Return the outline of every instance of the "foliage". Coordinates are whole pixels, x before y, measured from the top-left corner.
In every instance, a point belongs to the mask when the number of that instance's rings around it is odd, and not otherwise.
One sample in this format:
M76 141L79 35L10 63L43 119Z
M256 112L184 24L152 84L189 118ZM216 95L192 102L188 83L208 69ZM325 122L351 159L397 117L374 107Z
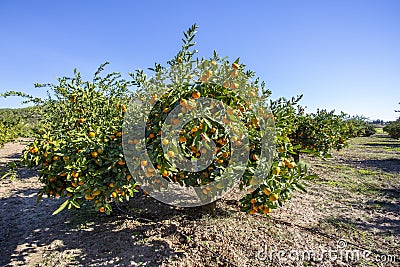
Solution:
M390 137L398 139L400 139L400 117L395 121L391 122L383 128L384 131L388 133ZM395 112L400 112L400 110L395 110Z
M346 118L345 122L346 130L345 130L349 137L367 137L372 135L376 132L375 128L372 124L367 121L367 119L361 116L352 116L354 117L350 117Z
M27 107L29 108L13 109L0 109L0 146L2 146L6 143L13 140L18 137L32 137L34 134L34 130L37 126L39 122L38 108L34 107Z

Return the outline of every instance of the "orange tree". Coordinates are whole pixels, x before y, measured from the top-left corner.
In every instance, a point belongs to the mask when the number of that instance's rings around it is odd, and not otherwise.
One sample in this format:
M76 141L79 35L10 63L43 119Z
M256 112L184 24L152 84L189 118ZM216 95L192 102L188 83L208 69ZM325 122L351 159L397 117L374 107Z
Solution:
M22 162L29 167L34 168L39 167L39 180L45 185L39 190L38 199L45 195L52 197L67 197L67 199L55 213L66 207L73 207L78 208L86 201L91 201L97 211L110 213L111 209L109 202L113 199L121 200L133 195L136 185L125 164L121 142L122 138L122 121L128 100L132 93L128 89L133 83L120 78L119 73L113 73L101 78L100 73L107 63L100 67L92 81L82 81L80 74L75 70L75 78L58 78L58 84L41 85L37 83L36 87L49 86L49 99L40 100L25 95L42 108L42 127L35 132L35 139L24 153Z
M388 133L390 137L398 139L400 138L400 117L395 121L393 121L391 122L383 128L384 131ZM400 111L395 110L397 111L395 112L400 112Z
M348 137L346 133L345 126L343 119L345 115L343 113L339 115L334 114L334 111L319 110L315 113L304 114L302 109L296 117L296 130L288 137L294 147L294 158L297 163L301 153L305 153L322 157L331 157L329 153L331 149L339 150L343 148Z
M241 209L251 214L258 213L267 214L291 197L292 192L297 189L305 190L301 181L314 177L307 174L306 167L295 163L293 157L299 146L291 138L298 129L295 111L298 99L288 101L280 99L270 114L267 103L270 93L253 73L237 60L232 63L216 54L211 59L194 59L195 50L190 50L194 43L196 25L185 33L184 44L174 59L168 62L168 67L181 71L194 64L199 65L198 71L185 76L179 75L174 77L182 80L179 88L169 85L157 86L163 90L151 90L146 85L149 81L145 73L139 70L132 74L133 81L122 80L117 72L101 77L102 65L92 81L83 81L79 73L75 71L75 78L60 78L57 84L50 84L49 99L39 100L29 97L42 106L44 126L36 134L36 138L23 154L23 163L32 168L39 167L39 179L44 185L39 192L39 198L45 195L52 197L66 197L67 199L55 213L65 208L78 208L85 202L93 203L94 209L108 214L113 209L109 202L129 200L139 188L137 182L143 177L150 178L152 189L163 186L168 182L187 186L199 186L201 190L197 192L200 198L215 200L221 187L218 183L219 176L229 170L233 146L240 147L243 135L231 136L223 126L235 121L244 125L248 139L248 146L242 148L247 151L246 166L238 185L245 193L241 201ZM202 95L217 100L225 105L226 111L219 121L205 118L194 119L183 126L176 140L163 138L162 126L171 111L178 107L187 110L194 109ZM131 98L148 100L151 104L151 110L146 120L144 140L130 138L122 129L129 102ZM180 171L170 160L179 155L187 159L199 159L203 153L200 140L214 141L213 160L208 168L199 172ZM126 145L145 145L149 160L138 157L130 171L126 163L135 157L125 157L122 136L128 136ZM262 138L260 131L263 125L273 119L275 123L275 136L268 136L276 147L265 156L260 149L268 140ZM166 68L158 64L152 69L156 78L165 74ZM160 147L176 142L174 149L165 152ZM258 167L264 165L270 167L264 173L257 172ZM132 85L138 86L135 92L129 90ZM261 98L260 102L251 102L252 98Z
M376 132L376 131L373 125L368 122L367 119L361 116L351 116L353 117L348 116L344 121L345 125L345 130L349 137L361 137L361 136L365 137L370 136Z

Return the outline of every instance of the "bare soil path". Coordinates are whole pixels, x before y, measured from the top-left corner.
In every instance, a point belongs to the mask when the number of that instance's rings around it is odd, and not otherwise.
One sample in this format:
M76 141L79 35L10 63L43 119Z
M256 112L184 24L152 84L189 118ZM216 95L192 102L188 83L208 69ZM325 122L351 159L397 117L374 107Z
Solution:
M196 209L181 209L168 206L144 196L145 203L139 203L133 214L127 215L116 208L114 214L107 216L95 213L84 207L79 211L67 210L55 216L50 215L63 200L45 198L36 206L36 192L41 186L34 171L20 169L17 179L11 180L7 178L0 180L0 266L272 266L400 266L400 141L392 139L383 134L377 134L368 138L354 138L349 147L334 154L332 159L324 160L312 158L302 158L310 167L310 171L319 174L318 180L308 186L308 193L299 192L281 209L272 213L270 218L248 215L239 211L237 202L240 197L237 193L230 194L217 204L217 217L212 218ZM6 144L0 151L0 165L3 170L7 168L6 163L17 159L25 145L20 142Z

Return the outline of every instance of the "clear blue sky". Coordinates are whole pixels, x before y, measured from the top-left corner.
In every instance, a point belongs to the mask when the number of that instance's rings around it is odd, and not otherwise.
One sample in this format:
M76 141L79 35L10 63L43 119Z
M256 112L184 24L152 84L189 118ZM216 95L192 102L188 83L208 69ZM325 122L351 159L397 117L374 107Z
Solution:
M77 68L86 78L90 78L100 64L106 61L111 63L107 71L119 71L125 75L135 69L151 67L156 62L163 63L175 55L181 44L182 32L194 23L198 23L197 48L202 56L210 56L214 49L233 60L238 57L261 77L273 93L273 98L305 94L302 103L312 113L317 107L339 110L352 114L364 115L372 119L394 120L399 115L393 111L400 108L400 8L400 1L374 0L308 1L152 1L23 1L1 0L0 5L0 92L13 89L44 97L44 92L33 87L34 82L56 82L56 77L72 75L73 68ZM0 99L0 107L20 107L20 99Z

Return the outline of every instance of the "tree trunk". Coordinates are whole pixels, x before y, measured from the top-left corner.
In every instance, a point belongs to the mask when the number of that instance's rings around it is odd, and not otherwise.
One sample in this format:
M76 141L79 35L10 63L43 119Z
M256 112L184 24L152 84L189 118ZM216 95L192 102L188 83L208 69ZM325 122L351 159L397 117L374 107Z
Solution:
M297 152L297 153L293 155L293 160L294 158L295 163L298 163L300 158L300 152Z
M216 201L212 202L208 204L202 206L202 210L207 213L211 215L212 216L216 216Z

